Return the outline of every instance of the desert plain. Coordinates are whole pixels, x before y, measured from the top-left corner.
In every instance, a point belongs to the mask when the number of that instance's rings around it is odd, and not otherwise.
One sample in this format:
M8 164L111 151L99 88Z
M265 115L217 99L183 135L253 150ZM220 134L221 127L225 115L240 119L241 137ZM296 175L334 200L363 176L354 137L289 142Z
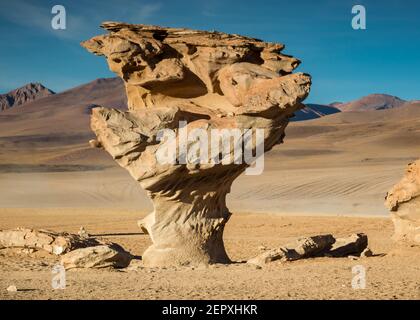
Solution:
M48 97L25 106L23 110L11 109L0 114L2 140L0 175L0 229L24 227L76 233L82 225L92 235L118 243L137 257L125 269L75 269L67 271L66 290L53 290L51 284L53 266L58 262L58 258L40 251L26 255L14 249L0 249L0 299L420 299L420 254L418 248L397 245L391 239L393 227L383 200L387 191L400 179L407 164L419 157L420 125L420 107L414 103L397 109L340 113L309 121L293 122L287 127L285 142L265 155L265 169L261 176L242 176L235 181L226 203L234 214L226 227L224 237L227 253L235 264L189 267L144 268L139 257L150 244L150 239L137 227L137 220L152 210L152 205L139 185L102 150L92 149L86 143L91 134L88 127L88 115L83 108L69 108L57 102L55 109L42 110L39 105L51 105ZM273 262L261 268L242 263L265 248L274 248L299 237L330 233L336 236L346 236L358 232L367 233L373 257L355 259L322 257L290 262ZM352 267L362 265L366 270L366 289L352 289ZM84 96L96 97L95 92L114 79L90 83ZM68 116L76 117L77 121L63 125ZM18 288L17 292L5 291L11 284ZM25 115L31 113L30 122ZM76 94L78 89L66 95Z

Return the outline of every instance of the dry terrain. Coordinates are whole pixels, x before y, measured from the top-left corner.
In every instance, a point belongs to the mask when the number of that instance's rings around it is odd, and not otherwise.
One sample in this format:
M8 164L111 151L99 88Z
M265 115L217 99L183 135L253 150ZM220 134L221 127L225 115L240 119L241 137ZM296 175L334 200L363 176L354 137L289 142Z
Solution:
M29 256L9 249L0 251L0 299L368 299L420 299L420 254L418 248L395 248L391 241L392 226L388 218L344 217L317 217L235 213L227 226L225 241L229 256L238 263L194 268L185 267L175 268L141 268L141 260L133 260L129 268L116 270L105 269L95 270L87 269L67 271L67 286L65 290L53 290L51 286L52 268L57 261L51 256L38 252ZM0 209L0 223L5 229L23 225L60 231L76 232L82 224L90 233L121 244L133 254L140 255L150 243L148 236L140 233L135 221L143 215L136 211L104 209ZM274 262L260 269L240 262L261 252L259 246L274 248L300 236L328 233L341 236L360 231L367 233L374 256L357 260L346 258L317 258L284 263ZM366 289L352 289L352 267L362 265L366 271ZM18 292L10 293L5 290L9 285L16 285Z
M260 245L273 248L299 236L332 233L337 236L344 236L354 232L365 232L369 237L370 247L377 256L358 260L346 258L320 258L284 263L273 263L261 269L240 263L227 266L216 265L209 268L143 269L138 259L128 270L84 270L67 272L67 290L55 291L51 289L51 269L56 261L52 257L36 253L31 256L19 254L12 250L0 250L0 299L25 299L106 298L125 299L206 298L210 299L249 298L278 299L312 298L391 299L420 299L420 257L418 248L396 248L391 241L392 226L383 203L386 192L401 178L406 164L420 157L420 103L411 103L396 109L338 113L314 120L292 123L287 127L285 143L266 154L264 173L260 176L242 176L236 180L228 199L228 207L235 213L227 226L225 241L230 258L238 262L258 254ZM139 185L102 150L90 149L86 142L93 136L89 128L90 104L124 107L121 83L114 79L97 81L64 93L53 95L0 113L0 230L20 226L75 232L83 225L90 232L119 243L139 257L149 244L149 236L141 234L135 222L152 208L150 202ZM350 285L352 277L351 268L359 263L367 269L367 289L354 291ZM8 294L6 288L14 283L20 291Z

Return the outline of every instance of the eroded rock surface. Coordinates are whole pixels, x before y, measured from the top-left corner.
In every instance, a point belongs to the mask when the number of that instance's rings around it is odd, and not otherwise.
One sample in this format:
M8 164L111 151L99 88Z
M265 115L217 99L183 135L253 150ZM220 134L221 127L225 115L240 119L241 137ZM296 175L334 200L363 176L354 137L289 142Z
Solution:
M186 121L185 129L189 131L199 127L209 133L213 129L239 129L243 139L247 130L263 129L264 152L283 141L285 128L294 111L304 107L301 103L309 93L311 80L307 74L291 72L300 64L297 59L281 53L283 45L231 34L110 22L101 25L110 33L87 40L81 44L92 53L106 57L110 69L125 81L129 112L103 108L93 109L91 126L97 137L97 146L102 146L122 167L126 168L148 193L154 205L154 211L140 223L146 229L153 243L143 255L145 265L156 266L230 262L222 240L224 227L231 214L226 206L225 198L233 182L250 164L243 161L238 163L233 156L224 157L224 164L214 160L216 155L220 161L220 153L206 155L208 162L196 161L184 163L185 153L176 155L176 163L165 164L157 160L157 153L163 142L156 137L162 129L173 129L178 143L182 143L180 121ZM254 153L258 146L251 139L251 148ZM188 148L198 141L186 141Z
M76 249L100 244L97 240L92 238L82 238L76 235L67 233L60 233L44 230L37 230L25 228L16 228L18 229L6 230L0 230L0 248L25 248L39 250L43 250L56 255L60 255Z
M328 255L335 257L341 257L351 255L360 256L363 251L367 248L368 244L368 236L362 233L356 233L358 234L353 234L348 237L342 238L337 238L334 244L330 250L329 249Z
M391 212L391 217L394 224L394 233L393 238L398 242L403 242L416 244L420 244L420 160L418 160L413 163L409 164L404 176L401 181L394 186L388 193L386 197L386 205Z
M287 261L291 261L306 258L314 257L323 254L331 248L335 241L334 237L329 234L325 235L322 235L310 237L306 237L300 238L296 241L279 248L274 249L266 251L258 256L248 260L248 263L258 265L263 265L276 260Z
M106 267L123 268L127 267L130 263L131 259L131 255L118 245L114 244L104 244L102 245L78 249L77 249L62 256L61 263L65 269L82 268L104 268Z
M290 243L278 248L267 250L255 257L247 261L247 263L262 266L273 261L279 260L282 261L292 261L301 259L325 256L326 257L340 257L353 256L368 257L372 256L372 251L367 251L368 237L364 234L358 233L342 238L336 238L330 234L299 238L294 242Z

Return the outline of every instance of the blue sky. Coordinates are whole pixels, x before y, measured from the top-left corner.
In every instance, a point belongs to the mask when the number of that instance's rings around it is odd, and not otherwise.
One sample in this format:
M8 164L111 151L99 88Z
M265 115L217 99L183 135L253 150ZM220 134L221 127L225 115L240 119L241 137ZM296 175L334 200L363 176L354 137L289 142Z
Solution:
M90 81L97 78L114 76L108 69L104 59L94 56L80 47L79 42L105 32L97 26L103 21L110 20L209 30L215 30L252 36L268 41L284 43L287 48L283 51L302 60L299 70L311 74L313 78L312 92L306 102L319 103L329 103L335 101L348 101L372 93L387 93L406 99L420 99L420 1L416 0L366 0L276 1L184 0L162 0L158 1L140 0L99 1L95 0L20 0L14 1L0 0L0 93L6 92L29 82L39 82L58 92ZM51 26L51 8L56 4L64 5L67 12L67 30L53 30ZM351 26L352 15L351 8L356 4L365 5L367 13L367 30L353 30Z

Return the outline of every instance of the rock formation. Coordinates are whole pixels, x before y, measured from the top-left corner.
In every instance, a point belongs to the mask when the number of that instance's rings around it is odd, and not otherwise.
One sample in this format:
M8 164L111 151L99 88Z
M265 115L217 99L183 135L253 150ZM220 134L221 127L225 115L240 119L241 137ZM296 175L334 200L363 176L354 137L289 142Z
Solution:
M274 249L268 250L247 261L247 263L262 266L270 262L278 260L283 261L291 261L308 258L324 256L329 257L344 257L352 255L357 256L363 256L367 257L372 255L372 252L365 252L368 244L368 238L365 234L359 233L345 238L334 238L334 236L330 234L299 238L296 241Z
M131 255L118 245L114 244L104 245L106 244L96 246L78 249L77 249L66 254L61 258L61 263L65 269L82 268L104 268L106 267L123 268L127 267L130 263L131 259Z
M22 87L9 92L10 93L2 94L0 96L0 111L8 109L12 107L19 106L31 101L54 94L54 92L39 83L30 83Z
M60 233L44 230L37 230L25 228L16 228L18 229L6 230L0 230L0 248L23 248L39 250L43 250L56 255L60 255L75 249L101 244L100 242L93 238L82 238L76 235L67 233Z
M394 224L394 233L393 237L395 241L420 245L420 159L409 165L402 180L393 187L388 193L386 197L386 205L391 212L391 217Z
M66 269L77 268L100 268L107 267L124 268L128 266L133 256L119 245L115 243L98 239L88 235L85 229L82 226L78 235L74 234L24 228L19 228L8 230L0 230L0 249L13 249L20 248L25 251L20 252L30 254L34 251L42 250L55 255L62 256L61 263Z
M154 211L141 222L154 244L143 253L144 264L150 266L176 265L229 262L222 239L224 227L231 214L226 206L226 196L233 182L250 164L244 161L237 161L233 150L225 156L219 153L200 154L201 161L197 161L196 152L191 159L189 151L177 153L174 163L163 163L158 158L159 150L166 142L157 138L164 128L173 130L178 145L186 144L188 150L199 141L185 140L181 130L203 129L210 136L213 129L239 129L241 141L248 141L249 149L254 152L258 149L257 143L245 136L248 131L256 134L256 129L263 129L263 151L267 151L283 141L285 128L294 112L304 107L301 103L309 93L311 81L307 74L291 72L300 64L296 58L282 54L283 45L237 35L173 28L108 22L101 25L110 33L95 37L81 44L92 53L106 57L110 69L125 81L129 112L97 107L92 111L91 126L99 141L93 144L101 146L123 167L131 174L148 193L154 205Z
M248 263L258 265L260 266L276 260L287 261L292 261L316 256L323 253L331 248L335 241L334 237L328 233L327 235L323 235L317 236L300 238L296 241L279 248L269 250L247 261Z

